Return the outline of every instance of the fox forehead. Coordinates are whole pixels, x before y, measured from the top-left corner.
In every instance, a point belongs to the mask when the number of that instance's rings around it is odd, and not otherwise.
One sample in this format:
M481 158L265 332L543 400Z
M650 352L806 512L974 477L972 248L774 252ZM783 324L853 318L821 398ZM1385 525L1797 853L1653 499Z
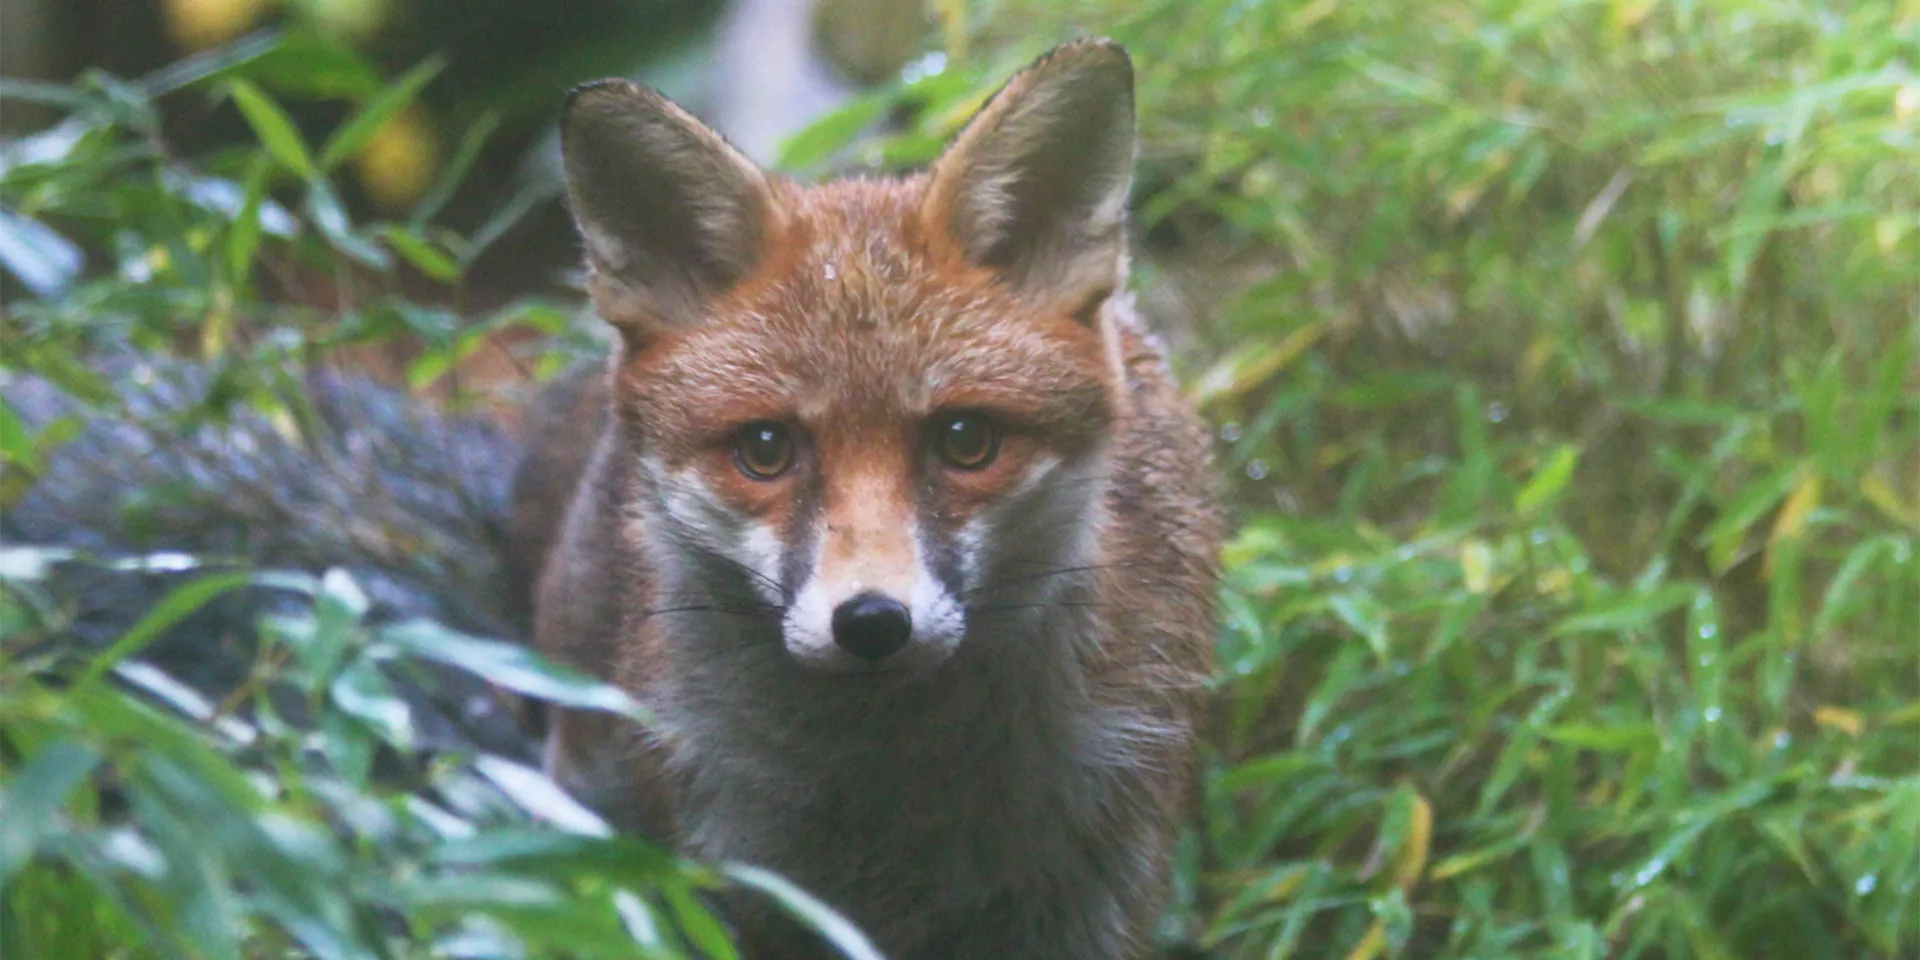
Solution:
M621 387L654 428L692 439L757 419L846 420L877 432L915 421L938 409L985 409L1043 433L1071 434L1097 430L1108 418L1106 396L1111 377L1098 327L1061 311L1036 308L1008 291L991 272L968 263L949 239L929 234L918 215L926 181L919 177L895 181L842 181L814 187L781 186L782 218L760 263L743 281L712 304L701 324L668 334L626 358Z

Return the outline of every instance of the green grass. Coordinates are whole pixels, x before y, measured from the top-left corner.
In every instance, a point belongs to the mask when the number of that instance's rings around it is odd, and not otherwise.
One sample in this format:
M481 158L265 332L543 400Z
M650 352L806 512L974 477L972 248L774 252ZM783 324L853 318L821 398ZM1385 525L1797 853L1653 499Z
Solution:
M799 171L923 162L972 103L1026 56L1075 31L1112 33L1135 52L1144 131L1138 209L1142 287L1195 305L1180 338L1182 367L1220 431L1241 531L1228 550L1216 717L1206 743L1206 793L1184 852L1167 934L1220 958L1909 957L1920 955L1920 172L1920 10L1909 4L1462 2L1410 5L1149 0L1068 5L1015 0L978 7L941 70L879 90L794 141L784 160ZM315 619L343 622L324 671L303 660L296 629L278 660L316 713L327 750L263 723L251 748L120 685L71 683L85 657L22 650L61 633L61 610L11 554L0 621L1 880L11 943L68 943L73 956L142 956L171 936L212 956L315 955L444 955L450 935L522 941L533 956L576 948L667 957L713 933L689 894L723 881L709 869L542 828L542 803L447 757L402 785L363 775L363 753L411 746L359 685L419 652L342 613L320 584L294 585ZM0 366L35 371L112 411L115 393L80 360L101 341L166 352L185 341L228 371L236 401L267 412L300 407L286 375L333 345L384 335L425 341L417 383L435 380L473 340L376 282L344 314L253 301L257 251L458 275L469 251L424 215L395 227L334 219L311 165L340 151L290 142L272 117L272 88L240 94L267 147L194 162L250 198L235 215L180 201L143 130L142 90L31 90L94 119L65 157L0 169L0 204L95 242L131 231L124 258L171 250L168 267L136 283L127 269L17 303L0 340ZM27 433L0 406L1 498L71 429ZM213 843L177 838L175 808L231 810ZM291 338L225 336L213 319L237 303ZM276 198L322 228L286 238L257 214ZM419 804L477 797L457 841ZM141 872L176 860L208 881L198 897ZM560 330L561 315L535 304L481 320ZM674 942L650 952L621 946L650 928ZM547 692L609 696L572 678ZM869 132L896 105L906 129Z

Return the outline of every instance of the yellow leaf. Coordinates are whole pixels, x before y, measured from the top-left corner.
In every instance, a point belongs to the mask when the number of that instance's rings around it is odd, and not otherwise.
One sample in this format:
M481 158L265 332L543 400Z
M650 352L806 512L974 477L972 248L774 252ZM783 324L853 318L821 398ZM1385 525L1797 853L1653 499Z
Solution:
M1773 560L1776 549L1782 541L1799 537L1804 528L1808 516L1819 503L1821 483L1818 473L1808 472L1803 476L1786 501L1772 528L1768 541L1767 554L1762 573L1763 577L1770 578L1773 570Z
M1534 586L1536 590L1545 595L1563 597L1571 595L1573 583L1572 572L1563 567L1556 567L1536 575Z
M1429 855L1433 822L1431 805L1424 796L1415 793L1406 837L1395 863L1392 876L1394 884L1409 893L1424 871Z
M1612 19L1616 29L1629 30L1643 22L1656 6L1656 0L1616 0L1612 12Z
M1897 708L1882 715L1879 721L1882 726L1900 726L1912 724L1920 724L1920 700L1902 707Z
M213 360L223 355L232 335L233 319L232 294L223 288L216 291L213 305L203 321L200 333L201 354L204 359Z
M1814 715L1814 722L1820 726L1841 731L1851 737L1859 737L1865 731L1865 719L1859 712L1850 709L1828 705L1823 705L1816 708Z
M1201 376L1193 386L1192 393L1198 403L1206 406L1241 395L1263 384L1297 359L1322 336L1326 328L1325 322L1315 322L1299 328L1277 342L1228 356Z
M956 66L963 64L968 56L968 37L967 24L968 4L963 0L936 0L945 52L950 63Z
M1347 960L1373 960L1383 952L1387 943L1384 922L1377 919L1364 936L1347 956Z
M1301 888L1307 876L1307 872L1302 870L1290 874L1275 883L1268 892L1266 899L1275 902L1291 899Z
M1889 517L1912 529L1920 530L1920 512L1907 506L1884 478L1876 474L1869 474L1860 480L1860 493L1871 503Z
M1477 539L1471 539L1462 544L1460 552L1465 584L1470 591L1476 594L1486 594L1492 587L1492 551L1485 542Z
M1561 345L1559 339L1550 335L1545 335L1534 340L1523 354L1520 365L1520 378L1522 382L1531 385L1537 385L1550 364L1558 355Z

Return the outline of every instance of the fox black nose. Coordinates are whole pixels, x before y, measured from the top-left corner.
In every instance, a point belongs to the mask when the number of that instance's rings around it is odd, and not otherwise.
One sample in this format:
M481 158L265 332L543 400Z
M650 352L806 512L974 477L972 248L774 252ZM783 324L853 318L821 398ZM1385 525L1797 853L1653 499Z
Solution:
M898 601L880 593L868 592L853 596L836 607L832 617L833 636L837 645L860 659L877 663L906 645L911 635L912 625L909 610Z

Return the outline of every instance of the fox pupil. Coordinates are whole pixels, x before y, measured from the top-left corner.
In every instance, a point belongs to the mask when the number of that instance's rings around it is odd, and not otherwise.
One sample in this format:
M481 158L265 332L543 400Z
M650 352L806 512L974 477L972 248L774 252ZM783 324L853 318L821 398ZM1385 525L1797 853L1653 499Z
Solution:
M749 424L741 428L735 439L735 459L742 472L755 479L766 480L775 478L786 471L792 464L794 457L793 443L787 428L778 424L761 422Z
M976 414L962 414L946 418L938 429L939 452L943 460L957 468L975 470L983 468L989 464L998 452L999 433L990 419Z

